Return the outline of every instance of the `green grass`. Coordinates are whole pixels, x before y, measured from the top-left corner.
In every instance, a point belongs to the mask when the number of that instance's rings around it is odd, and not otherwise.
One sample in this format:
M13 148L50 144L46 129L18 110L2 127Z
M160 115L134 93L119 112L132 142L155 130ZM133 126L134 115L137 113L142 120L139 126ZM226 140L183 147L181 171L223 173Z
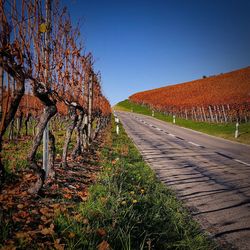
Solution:
M250 144L250 123L244 123L240 124L239 129L240 134L238 138L234 138L235 128L235 123L220 124L214 123L198 122L190 120L180 119L182 118L176 118L176 125L179 126L192 129L198 131L211 135L224 138L230 140L239 142L247 144ZM152 116L152 111L149 107L140 105L133 103L128 100L120 102L114 107L115 110L119 110L124 111L133 112L150 116ZM168 116L160 112L155 112L154 115L155 118L164 121L172 123L173 119L172 116Z
M125 250L134 249L200 249L215 249L214 244L210 242L191 218L189 214L175 197L173 193L158 181L154 173L144 161L132 142L121 127L119 136L115 135L114 120L113 122L112 135L109 141L102 150L102 158L101 165L103 169L96 184L89 188L89 196L87 201L80 204L74 216L59 215L56 220L56 226L58 237L66 243L67 249L98 249L108 249L106 248L101 248L99 244L108 244L113 249Z
M24 125L21 130L21 134L20 138L16 139L16 129L14 129L14 139L11 141L8 140L9 127L4 136L4 139L2 155L4 166L6 171L7 177L12 178L12 174L14 174L19 171L21 171L29 167L29 162L28 164L27 158L28 154L32 147L33 139L33 128L34 122L30 122L28 132L28 137L25 136L25 130ZM65 126L68 124L64 124L63 129L59 130L59 126L53 119L50 121L51 127L57 127L53 131L56 141L55 140L56 146L56 154L62 155L63 151L63 148L65 140ZM38 148L36 156L36 161L42 161L43 153L42 145L42 141L41 144ZM76 133L77 132L73 131L70 143L69 144L69 152L73 149L76 139Z

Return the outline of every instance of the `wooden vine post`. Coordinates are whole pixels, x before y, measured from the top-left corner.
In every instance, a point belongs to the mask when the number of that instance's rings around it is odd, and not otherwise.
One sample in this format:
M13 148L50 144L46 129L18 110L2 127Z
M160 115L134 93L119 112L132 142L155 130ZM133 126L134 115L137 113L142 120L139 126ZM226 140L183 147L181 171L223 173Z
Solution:
M93 97L93 78L94 78L92 70L91 69L90 77L88 83L88 129L87 140L87 144L90 145L92 125L92 113Z
M176 117L177 116L173 115L173 124L177 123L176 122Z
M50 42L51 22L51 0L46 0L46 28L44 34L45 45L44 56L44 65L48 65L50 64L49 60L50 50ZM43 135L43 168L45 172L45 178L49 177L48 176L49 171L48 156L48 152L49 132L49 122L48 122L44 130ZM49 68L47 67L45 67L44 72L44 77L46 81L48 81L49 73ZM44 30L40 29L42 33L42 31Z
M235 138L238 138L239 134L239 123L237 119L235 134Z

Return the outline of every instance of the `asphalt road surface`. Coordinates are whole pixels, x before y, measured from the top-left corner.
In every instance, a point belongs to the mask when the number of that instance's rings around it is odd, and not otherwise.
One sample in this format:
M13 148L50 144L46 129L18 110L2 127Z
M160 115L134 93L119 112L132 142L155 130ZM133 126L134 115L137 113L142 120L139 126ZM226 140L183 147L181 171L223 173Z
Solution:
M130 136L147 162L156 173L159 179L176 192L177 195L191 211L192 215L209 234L219 242L223 249L250 249L250 146L218 138L163 122L150 117L133 113L121 112L116 112L129 136Z

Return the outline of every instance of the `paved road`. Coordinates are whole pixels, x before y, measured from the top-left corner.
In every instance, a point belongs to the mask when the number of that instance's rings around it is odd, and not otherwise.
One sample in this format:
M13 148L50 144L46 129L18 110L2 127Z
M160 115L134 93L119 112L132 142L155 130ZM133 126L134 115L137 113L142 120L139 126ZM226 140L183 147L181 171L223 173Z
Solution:
M121 120L127 133L131 137L145 159L155 171L160 180L174 190L179 198L183 200L186 205L190 210L194 218L200 223L203 228L221 244L223 249L250 249L250 146L245 145L210 136L197 132L160 121L150 117L132 113L120 112L116 112Z

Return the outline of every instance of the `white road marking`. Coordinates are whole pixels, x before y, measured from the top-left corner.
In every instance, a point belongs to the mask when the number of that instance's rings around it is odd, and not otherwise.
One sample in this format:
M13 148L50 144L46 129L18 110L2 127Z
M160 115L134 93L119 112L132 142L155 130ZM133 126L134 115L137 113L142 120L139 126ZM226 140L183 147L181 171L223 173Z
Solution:
M247 166L250 166L250 164L240 160L236 159L233 160Z
M188 143L198 147L200 147L202 146L193 142L191 142L189 141Z
M154 128L158 130L159 131L163 131L163 132L165 131L161 129L157 127L156 127L153 125L146 122L138 117L134 116L135 118L146 125L150 125L149 126ZM233 160L244 165L249 166L250 166L250 164L240 160L239 159L231 158ZM188 143L198 147L202 147L202 146L196 143L189 141L188 142ZM173 134L166 132L165 133L172 137L174 137L178 138L179 137L177 137ZM185 140L181 138L180 138L180 139Z
M169 133L168 135L173 137L177 137L173 134Z
M155 125L149 124L143 120L140 119L140 121L146 125L148 125L155 128L159 131L160 131L164 132L165 131L159 128L154 126ZM176 136L174 135L170 135L174 137Z

